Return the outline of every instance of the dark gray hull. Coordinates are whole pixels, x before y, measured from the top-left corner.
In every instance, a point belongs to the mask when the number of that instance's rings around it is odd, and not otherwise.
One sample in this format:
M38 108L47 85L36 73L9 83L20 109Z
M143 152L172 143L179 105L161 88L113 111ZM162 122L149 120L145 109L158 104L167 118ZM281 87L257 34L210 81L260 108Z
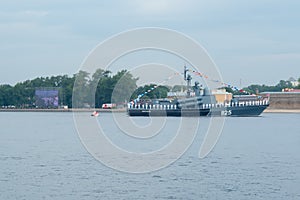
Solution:
M267 105L249 105L247 106L243 106L221 107L208 108L194 109L175 109L165 110L153 109L133 108L129 108L127 111L129 116L165 116L182 117L186 116L187 117L192 116L190 117L201 116L233 116L237 117L244 116L258 116L269 106Z
M143 116L147 117L152 116L159 116L178 117L192 117L205 116L209 115L210 111L210 109L176 109L162 110L150 109L134 108L130 108L132 109L128 109L127 112L129 116Z
M215 108L211 108L211 110L209 114L209 116L258 116L269 106L267 105L254 105L252 106L231 107L227 107Z

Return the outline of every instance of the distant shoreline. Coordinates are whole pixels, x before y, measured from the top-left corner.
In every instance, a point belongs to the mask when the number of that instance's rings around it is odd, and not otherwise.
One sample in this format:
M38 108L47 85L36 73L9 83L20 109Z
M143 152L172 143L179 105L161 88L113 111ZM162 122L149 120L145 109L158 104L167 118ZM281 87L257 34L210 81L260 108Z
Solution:
M96 111L101 112L126 112L126 110L125 108L117 109L106 109L92 108L72 109L74 108L64 109L30 109L19 109L16 108L12 109L0 109L0 112L92 112L96 110Z
M94 111L111 113L112 112L126 112L126 108L114 109L108 109L92 108L74 109L70 108L68 109L19 109L13 108L15 109L0 109L0 112L92 112ZM271 108L273 109L267 109L263 112L266 113L300 113L300 109L275 109Z

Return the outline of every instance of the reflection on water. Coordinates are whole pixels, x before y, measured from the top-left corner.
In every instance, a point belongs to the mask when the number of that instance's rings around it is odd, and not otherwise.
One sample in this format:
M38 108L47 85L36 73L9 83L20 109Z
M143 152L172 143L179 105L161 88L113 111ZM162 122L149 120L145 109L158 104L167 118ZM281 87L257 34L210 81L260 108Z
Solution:
M300 193L298 189L300 183L300 129L298 125L300 118L300 114L265 114L261 117L245 118L228 118L220 139L215 149L204 159L198 159L198 151L203 138L205 128L201 127L195 141L183 157L165 169L145 174L131 174L119 172L106 167L94 159L88 154L79 140L73 123L72 114L68 113L0 113L0 199L140 199L300 199ZM110 138L125 147L132 146L124 138L116 127L107 125L112 118L111 114L106 113L99 116L99 123L106 123L106 127L111 133ZM158 147L165 143L173 133L172 127L164 129L164 136L154 142ZM136 146L136 150L153 150L143 141L142 145ZM172 118L171 123L177 124L180 118Z

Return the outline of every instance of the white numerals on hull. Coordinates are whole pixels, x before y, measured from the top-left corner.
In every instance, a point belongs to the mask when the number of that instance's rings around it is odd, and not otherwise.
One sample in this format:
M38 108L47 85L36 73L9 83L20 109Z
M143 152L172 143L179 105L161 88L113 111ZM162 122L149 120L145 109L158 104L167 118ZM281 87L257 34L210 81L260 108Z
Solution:
M232 112L231 110L223 110L225 111L221 111L221 116L229 116L233 113Z

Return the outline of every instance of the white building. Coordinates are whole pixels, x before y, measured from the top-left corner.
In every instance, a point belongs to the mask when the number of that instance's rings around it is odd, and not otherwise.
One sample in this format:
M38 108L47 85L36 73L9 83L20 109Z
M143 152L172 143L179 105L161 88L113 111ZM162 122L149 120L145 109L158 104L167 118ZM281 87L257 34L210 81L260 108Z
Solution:
M292 77L291 76L288 80L292 85L294 87L298 86L299 84L298 80L297 80Z

